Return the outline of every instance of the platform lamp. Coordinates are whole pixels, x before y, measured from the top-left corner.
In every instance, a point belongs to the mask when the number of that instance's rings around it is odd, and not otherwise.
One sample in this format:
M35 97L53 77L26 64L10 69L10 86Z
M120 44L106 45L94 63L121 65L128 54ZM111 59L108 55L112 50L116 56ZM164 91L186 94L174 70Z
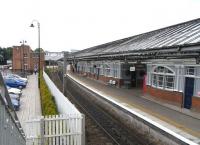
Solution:
M39 57L38 70L39 74L38 72L38 86L40 89L40 24L38 20L33 20L30 26L30 27L34 28L35 27L34 23L37 23L38 33L38 45L39 53Z

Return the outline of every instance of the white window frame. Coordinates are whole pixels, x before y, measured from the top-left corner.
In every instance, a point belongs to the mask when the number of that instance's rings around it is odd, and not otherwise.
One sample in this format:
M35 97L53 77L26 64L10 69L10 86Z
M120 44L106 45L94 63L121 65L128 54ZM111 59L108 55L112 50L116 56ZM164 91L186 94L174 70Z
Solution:
M165 77L165 83L164 81L165 85L164 83L165 89L167 89L174 90L175 86L175 76L167 75ZM172 77L173 78L173 82L167 82L167 77ZM172 85L172 87L168 87L167 84L167 83L171 83Z
M196 68L192 66L187 66L185 69L185 75L188 76L195 76L196 74ZM193 74L190 74L190 70L193 70L194 71Z
M109 64L104 64L103 67L103 75L108 77L112 77L111 74L111 69Z
M113 66L113 76L114 78L118 78L118 72L119 72L118 68L118 64L116 63L114 63Z
M156 66L152 69L151 80L151 86L152 86L156 88L167 90L173 91L175 88L175 72L170 68L166 66ZM171 76L173 79L173 87L171 88L167 86L167 82L166 81L168 76ZM162 77L163 77L162 80L162 86L159 86L159 76ZM162 71L161 68L159 71L159 67L162 67ZM167 72L169 71L172 73Z

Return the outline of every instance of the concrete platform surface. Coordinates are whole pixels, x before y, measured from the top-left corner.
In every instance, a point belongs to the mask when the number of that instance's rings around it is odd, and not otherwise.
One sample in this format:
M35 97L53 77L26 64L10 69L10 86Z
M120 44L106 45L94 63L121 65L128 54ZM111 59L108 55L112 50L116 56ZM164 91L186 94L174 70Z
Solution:
M118 103L119 103L125 107L133 110L143 115L167 128L176 133L186 138L199 144L200 144L200 119L192 117L189 115L171 108L161 104L153 101L144 97L141 90L137 89L129 89L117 88L113 86L106 85L98 81L72 73L68 73L68 74L71 78L87 87L96 92L97 92L103 96L105 96L114 101Z
M22 90L22 96L20 100L21 106L20 105L20 110L16 112L21 123L23 128L25 129L25 123L23 123L29 119L29 118L33 118L42 115L41 110L40 97L38 85L38 79L37 75L32 75L28 76L28 82L27 87Z

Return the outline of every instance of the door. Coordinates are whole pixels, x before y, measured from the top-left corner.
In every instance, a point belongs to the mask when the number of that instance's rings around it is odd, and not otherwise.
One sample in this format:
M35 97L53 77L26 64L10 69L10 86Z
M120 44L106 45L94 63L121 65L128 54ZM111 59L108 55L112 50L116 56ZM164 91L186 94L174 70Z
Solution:
M185 91L184 95L185 93L184 100L184 108L190 109L192 104L192 99L194 87L194 78L192 78L186 77L185 80Z
M99 78L100 68L97 68L97 80L99 80Z
M131 71L131 83L132 87L136 87L136 72L135 71Z

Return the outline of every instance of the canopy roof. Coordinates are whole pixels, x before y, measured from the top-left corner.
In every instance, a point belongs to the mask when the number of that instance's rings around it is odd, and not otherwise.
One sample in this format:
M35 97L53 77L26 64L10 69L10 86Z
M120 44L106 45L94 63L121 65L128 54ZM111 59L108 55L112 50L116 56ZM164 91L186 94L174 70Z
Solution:
M130 55L141 55L141 53L149 51L153 53L153 49L157 54L160 51L164 51L165 53L172 48L176 48L176 52L181 50L179 49L184 47L190 47L190 48L186 51L194 50L198 49L195 47L191 47L189 46L200 46L200 18L198 19L197 19L182 23L149 32L130 37L118 40L104 44L96 46L86 49L73 53L68 57L71 58L75 58L79 59L83 58L100 57L104 56L105 57L116 56L129 54ZM200 49L200 48L198 48L199 51Z

